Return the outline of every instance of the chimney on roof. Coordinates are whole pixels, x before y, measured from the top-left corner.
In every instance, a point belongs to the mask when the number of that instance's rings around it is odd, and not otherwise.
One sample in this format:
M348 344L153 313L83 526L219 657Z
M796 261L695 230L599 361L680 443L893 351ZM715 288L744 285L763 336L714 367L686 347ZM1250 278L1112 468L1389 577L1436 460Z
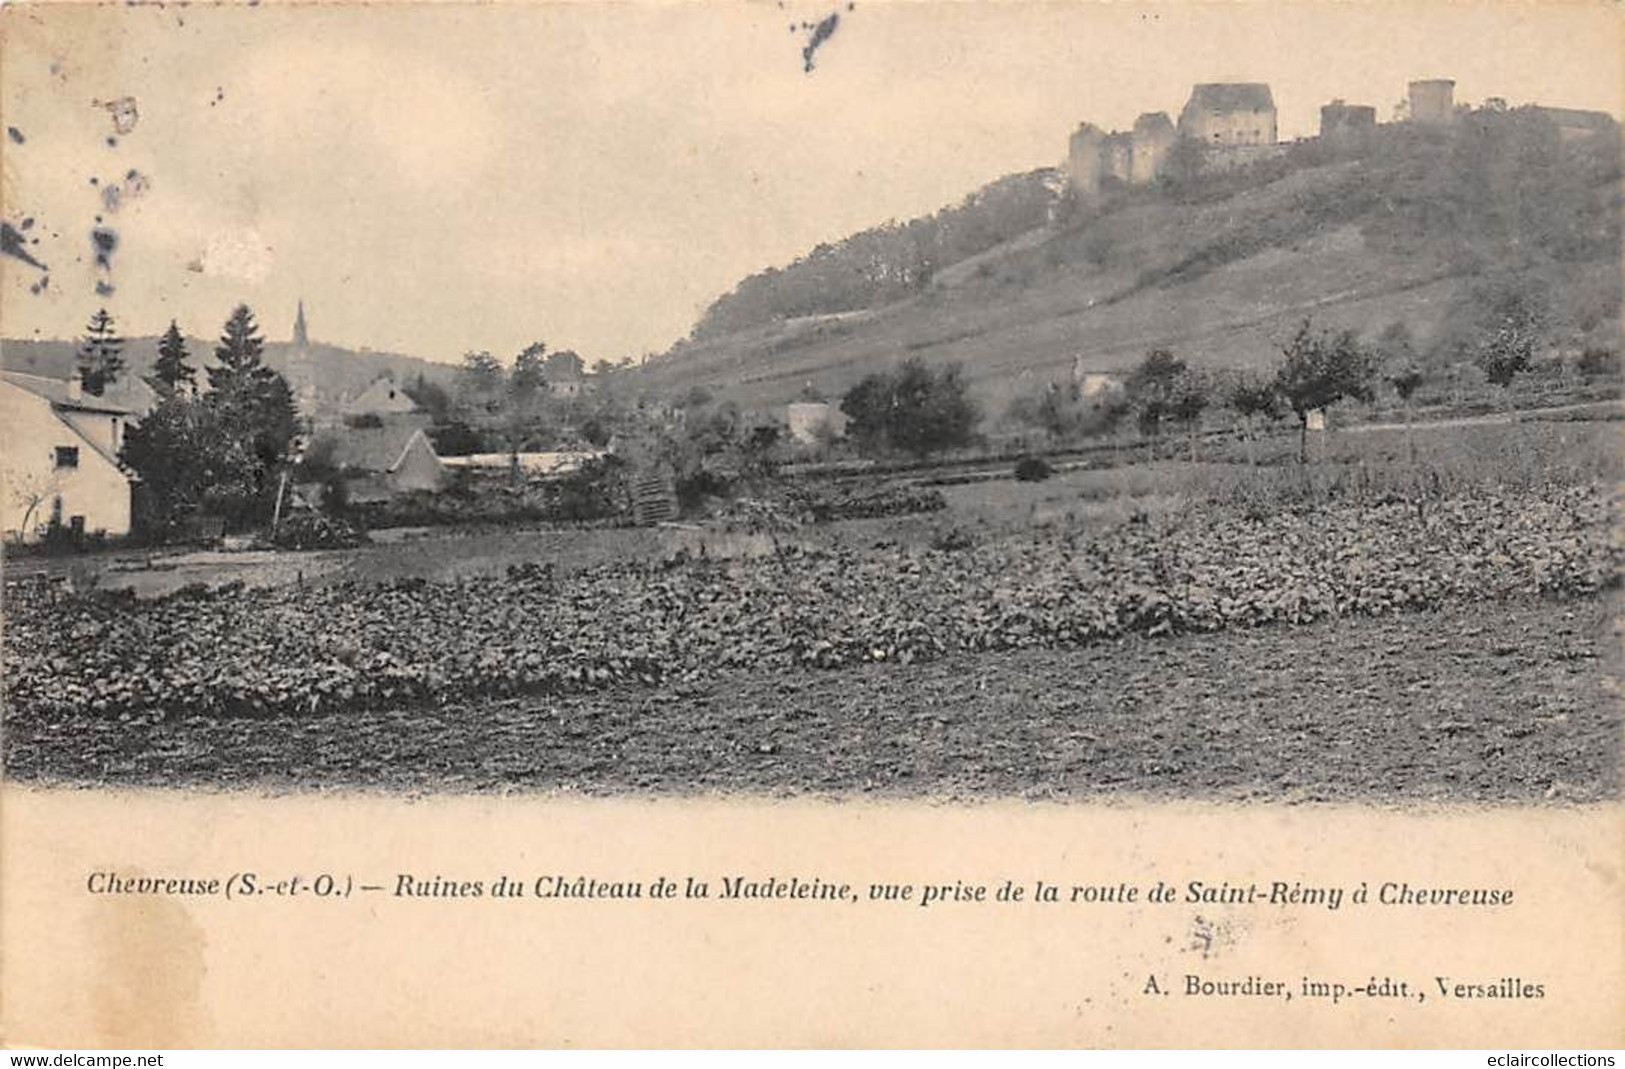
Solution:
M81 401L83 396L83 375L81 370L75 367L67 382L67 399L71 401Z

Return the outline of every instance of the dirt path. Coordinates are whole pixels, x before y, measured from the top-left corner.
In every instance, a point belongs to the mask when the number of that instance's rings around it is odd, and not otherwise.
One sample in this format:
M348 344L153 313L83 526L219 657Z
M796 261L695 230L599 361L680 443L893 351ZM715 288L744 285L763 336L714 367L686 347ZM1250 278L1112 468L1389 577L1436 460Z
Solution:
M6 721L6 774L21 779L91 784L202 785L279 789L348 788L430 791L548 790L663 793L726 792L953 797L1090 797L1124 794L1276 800L1581 801L1619 795L1622 721L1616 688L1618 635L1609 598L1492 606L1171 639L1132 639L1079 652L1036 651L785 677L740 673L701 689L630 689L568 700L527 699L451 708L295 719L120 723L85 718L60 724L13 716Z
M1620 401L1594 401L1589 402L1520 410L1516 415L1505 412L1490 413L1481 415L1435 419L1418 419L1413 425L1415 430L1434 430L1468 426L1503 424L1546 420L1553 416L1574 412L1591 412L1602 413L1610 409L1619 410ZM1392 432L1405 430L1406 425L1402 422L1354 424L1337 428L1337 433L1362 433L1378 431Z

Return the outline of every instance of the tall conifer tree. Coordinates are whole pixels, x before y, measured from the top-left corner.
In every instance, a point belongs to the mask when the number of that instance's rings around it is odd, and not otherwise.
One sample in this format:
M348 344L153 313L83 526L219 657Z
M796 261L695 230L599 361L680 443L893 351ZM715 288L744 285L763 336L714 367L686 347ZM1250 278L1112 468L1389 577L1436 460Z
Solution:
M124 341L117 333L111 315L103 307L91 318L77 352L77 363L84 391L95 396L101 396L107 388L115 383L124 367L122 354Z

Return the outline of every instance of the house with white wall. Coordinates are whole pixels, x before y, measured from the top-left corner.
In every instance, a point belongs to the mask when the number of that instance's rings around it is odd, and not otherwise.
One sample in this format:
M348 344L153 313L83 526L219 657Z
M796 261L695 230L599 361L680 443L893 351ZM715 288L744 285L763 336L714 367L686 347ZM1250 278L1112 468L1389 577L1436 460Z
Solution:
M8 371L0 375L0 532L8 542L38 542L53 523L78 533L120 536L130 532L132 480L116 459L127 427L139 414L112 400L83 393L78 376L66 381Z

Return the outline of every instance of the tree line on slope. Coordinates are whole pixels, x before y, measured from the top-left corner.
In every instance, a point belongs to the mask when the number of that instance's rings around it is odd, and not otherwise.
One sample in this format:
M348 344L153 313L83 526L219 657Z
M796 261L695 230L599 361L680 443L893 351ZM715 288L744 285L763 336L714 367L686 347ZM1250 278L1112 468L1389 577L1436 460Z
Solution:
M1002 178L967 196L958 204L901 224L893 221L817 247L784 268L770 268L746 278L706 309L693 329L691 339L700 341L785 319L864 310L897 301L926 287L937 270L985 251L1045 223L1055 199L1052 171L1038 171Z

